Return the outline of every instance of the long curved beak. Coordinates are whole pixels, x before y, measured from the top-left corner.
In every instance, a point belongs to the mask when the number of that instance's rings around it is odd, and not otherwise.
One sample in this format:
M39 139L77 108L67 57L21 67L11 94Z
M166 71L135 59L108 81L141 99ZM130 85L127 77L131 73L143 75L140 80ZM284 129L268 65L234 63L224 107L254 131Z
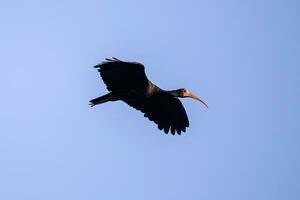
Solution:
M197 100L203 104L208 108L208 105L205 101L198 97L189 92L186 94L185 93L185 97L189 97L194 99Z

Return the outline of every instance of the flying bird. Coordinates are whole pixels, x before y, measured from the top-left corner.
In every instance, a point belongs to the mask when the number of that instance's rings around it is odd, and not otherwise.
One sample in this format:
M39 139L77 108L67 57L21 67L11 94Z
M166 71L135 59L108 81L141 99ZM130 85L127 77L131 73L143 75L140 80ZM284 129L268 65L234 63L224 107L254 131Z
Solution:
M141 63L135 62L125 62L113 57L112 59L107 59L103 62L95 66L98 70L102 79L106 85L109 93L100 97L90 100L90 105L93 106L107 102L121 100L137 110L141 111L149 120L155 122L160 130L163 130L166 134L170 131L173 135L177 132L179 135L183 132L185 132L187 127L189 127L189 121L185 110L181 102L178 98L190 97L200 102L207 107L209 106L200 98L194 95L184 88L173 90L163 90L151 82L146 76L144 67Z

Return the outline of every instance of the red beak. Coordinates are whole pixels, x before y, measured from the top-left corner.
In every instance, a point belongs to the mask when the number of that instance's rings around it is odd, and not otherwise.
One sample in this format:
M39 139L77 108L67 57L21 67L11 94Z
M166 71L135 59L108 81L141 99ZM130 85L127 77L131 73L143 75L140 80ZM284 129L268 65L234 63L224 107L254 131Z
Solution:
M194 99L197 100L203 104L208 108L208 106L206 102L200 98L187 91L188 92L184 93L185 98L186 97L189 97Z

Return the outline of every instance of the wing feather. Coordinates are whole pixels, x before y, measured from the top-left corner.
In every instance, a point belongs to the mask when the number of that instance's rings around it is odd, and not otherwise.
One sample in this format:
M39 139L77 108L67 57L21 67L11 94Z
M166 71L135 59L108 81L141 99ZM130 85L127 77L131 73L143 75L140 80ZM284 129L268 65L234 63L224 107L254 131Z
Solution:
M189 126L189 121L185 110L180 100L169 95L164 93L158 93L146 99L138 101L134 101L122 100L126 103L132 107L144 113L144 116L158 125L158 128L166 133L170 132L174 135L177 131L177 134L181 135L181 132L185 132L187 127Z
M99 64L94 67L98 69L102 79L106 85L108 90L111 91L131 89L141 88L146 86L148 82L148 80L145 73L144 67L141 63L131 62L125 62L114 58L110 59L106 59L106 61Z

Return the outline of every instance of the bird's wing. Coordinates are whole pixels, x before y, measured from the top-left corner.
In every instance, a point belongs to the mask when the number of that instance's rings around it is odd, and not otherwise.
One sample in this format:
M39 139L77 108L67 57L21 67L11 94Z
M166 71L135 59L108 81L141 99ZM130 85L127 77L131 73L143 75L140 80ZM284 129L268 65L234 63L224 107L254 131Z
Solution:
M131 89L141 88L145 87L148 82L148 80L145 73L144 67L142 64L134 62L125 62L115 58L111 59L106 59L106 61L102 63L95 66L98 70L103 80L106 85L108 90L111 91Z
M167 94L162 93L158 93L144 100L136 101L128 101L124 100L127 104L136 109L144 113L144 116L155 122L160 130L164 130L165 133L169 133L169 129L173 135L176 131L180 136L181 132L186 132L186 129L189 125L189 121L185 110L180 100L171 96Z

